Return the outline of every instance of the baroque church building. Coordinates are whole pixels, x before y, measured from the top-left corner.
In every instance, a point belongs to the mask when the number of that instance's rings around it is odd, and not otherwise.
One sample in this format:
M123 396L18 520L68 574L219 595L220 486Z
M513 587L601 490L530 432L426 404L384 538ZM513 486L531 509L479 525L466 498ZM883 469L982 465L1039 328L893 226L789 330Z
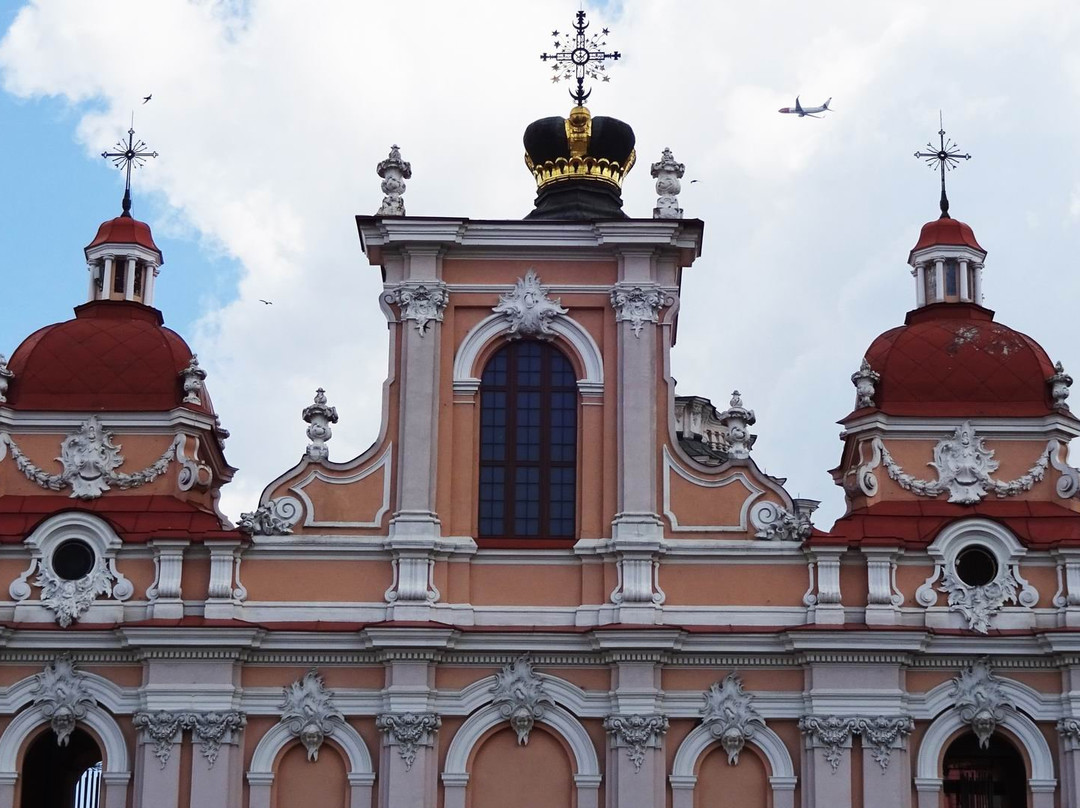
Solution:
M402 193L412 172L396 146L378 167L386 197L378 215L355 218L365 256L384 281L379 304L388 321L389 359L379 439L347 463L328 459L336 412L321 389L302 414L310 443L234 527L216 505L233 472L205 373L181 336L165 327L153 290L163 259L148 226L125 213L103 224L87 248L88 291L74 318L28 335L0 369L0 808L796 808L1072 807L1080 801L1080 474L1065 459L1080 424L1067 405L1071 379L1035 340L996 321L981 294L986 253L970 226L943 214L922 227L908 258L914 281L913 309L852 360L854 391L832 475L847 503L835 525L812 524L815 502L796 498L754 462L754 413L737 393L720 405L676 390L670 371L682 291L702 261L703 225L677 207L682 167L667 149L651 167L659 198L650 216L623 212L620 189L636 158L631 127L577 105L568 116L539 119L525 130L526 161L539 192L525 220L406 216Z

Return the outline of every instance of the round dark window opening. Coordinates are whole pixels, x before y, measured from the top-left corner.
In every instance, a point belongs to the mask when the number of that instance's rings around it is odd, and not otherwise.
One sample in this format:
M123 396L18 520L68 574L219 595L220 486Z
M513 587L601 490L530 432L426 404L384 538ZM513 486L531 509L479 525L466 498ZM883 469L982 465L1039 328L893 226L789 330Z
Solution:
M70 581L80 580L85 577L93 570L96 560L96 555L92 547L84 541L77 539L70 539L63 542L54 550L51 560L53 570L60 578Z
M963 583L974 587L987 585L997 578L998 570L997 560L993 554L985 548L980 546L973 546L961 550L955 561L955 569L957 575Z

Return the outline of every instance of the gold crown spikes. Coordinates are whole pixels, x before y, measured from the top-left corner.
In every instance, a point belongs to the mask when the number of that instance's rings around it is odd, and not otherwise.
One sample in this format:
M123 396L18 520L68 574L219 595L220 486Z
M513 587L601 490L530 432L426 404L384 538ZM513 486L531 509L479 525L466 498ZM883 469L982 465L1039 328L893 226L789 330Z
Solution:
M636 150L631 152L625 165L604 158L584 157L559 158L536 164L527 153L525 159L526 165L532 173L539 189L561 181L584 178L604 182L621 190L623 179L636 163Z

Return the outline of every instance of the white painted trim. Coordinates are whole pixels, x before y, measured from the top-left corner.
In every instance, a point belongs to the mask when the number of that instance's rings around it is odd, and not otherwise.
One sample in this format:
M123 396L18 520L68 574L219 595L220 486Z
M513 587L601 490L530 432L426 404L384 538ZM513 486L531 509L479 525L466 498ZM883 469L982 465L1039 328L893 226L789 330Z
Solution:
M672 532L747 532L749 527L748 515L751 505L765 493L765 489L756 487L742 470L735 470L722 477L715 479L708 479L693 474L675 462L667 445L663 447L664 470L663 477L663 501L664 515L669 519ZM749 493L740 510L739 522L735 525L680 525L671 505L671 493L670 474L671 470L692 484L707 489L721 488L735 482L741 482Z
M601 773L595 748L586 730L572 714L560 706L547 707L538 722L551 728L564 738L570 747L574 757L576 770L574 774L599 777ZM508 722L495 705L489 704L470 716L455 734L448 750L443 776L468 774L468 764L474 747L483 735L495 726Z
M259 741L253 753L251 764L248 774L249 782L252 774L262 774L273 773L274 764L281 750L293 741L299 742L298 738L283 723L278 723L265 733ZM371 755L361 736L351 725L335 720L332 733L328 737L336 743L345 751L348 758L350 775L374 774Z
M998 726L1008 730L1025 748L1031 767L1029 780L1056 784L1052 752L1045 738L1031 719L1018 711L1007 711L1004 719ZM917 761L916 779L925 782L941 779L940 763L946 743L959 731L970 726L961 719L957 710L953 708L937 717L927 730L920 743Z
M126 741L119 726L109 713L97 705L88 706L86 716L77 723L90 728L104 747L104 772L130 776L130 768ZM10 775L17 776L17 765L19 753L27 737L38 727L49 722L40 705L34 705L16 715L0 737L0 778Z
M510 323L506 317L500 314L492 314L475 325L462 340L455 357L453 369L453 385L455 393L475 393L481 379L473 375L478 358L486 345L499 336L509 331ZM604 367L603 358L596 342L587 330L569 316L556 317L550 324L551 329L571 346L580 360L585 375L577 381L582 394L602 394L604 379Z
M303 501L305 514L303 525L309 527L381 528L383 518L390 508L393 442L389 442L381 457L374 463L348 477L339 477L328 475L322 467L315 465L302 480L290 486L289 490L293 491ZM358 482L384 468L384 479L381 505L371 521L359 522L318 521L315 517L315 505L303 489L316 479L331 485L347 485Z
M712 735L708 726L701 724L691 731L679 746L673 761L671 774L671 778L682 778L695 777L695 770L699 759L710 746L719 743L719 739ZM745 743L757 747L768 761L770 769L770 778L795 778L795 773L792 759L788 750L778 735L767 727L757 727L752 737Z

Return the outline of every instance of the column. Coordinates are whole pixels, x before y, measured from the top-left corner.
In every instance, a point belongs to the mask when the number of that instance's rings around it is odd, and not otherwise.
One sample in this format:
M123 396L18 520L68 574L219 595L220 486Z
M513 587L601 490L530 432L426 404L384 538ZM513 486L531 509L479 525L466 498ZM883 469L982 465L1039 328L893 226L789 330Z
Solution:
M383 735L379 755L378 802L380 808L435 805L439 772L438 733L442 719L430 710L434 692L434 663L436 652L413 649L400 651L385 650L387 712L378 716L376 725ZM453 804L450 788L446 790L447 808Z
M911 808L911 772L910 759L907 749L907 736L913 728L913 723L908 717L894 716L860 717L858 725L862 750L862 777L864 802L878 808Z
M925 276L925 264L916 264L914 272L917 280L917 287L916 291L917 303L917 307L921 307L927 304L925 292L926 291Z
M192 739L193 747L190 789L190 805L202 808L241 808L243 765L242 731L247 717L236 711L193 713Z
M154 294L155 280L160 271L155 264L148 263L145 270L146 274L144 281L143 292L143 303L149 306L153 306L153 298Z
M179 713L166 711L136 713L132 721L139 730L135 759L136 782L133 806L137 808L177 808L180 788L180 768L182 732L182 720Z
M124 299L129 301L134 300L134 291L136 267L136 259L133 257L128 257L126 265Z
M111 255L106 255L103 260L102 286L100 299L106 300L110 299L112 293L115 258Z
M959 289L960 299L963 301L969 301L972 299L970 294L968 272L968 263L967 259L959 259L959 270L960 278Z
M935 259L935 298L934 302L940 302L944 300L944 259Z
M974 281L974 302L979 305L983 305L983 298L982 277L983 263L973 263L974 271L973 275Z
M660 654L648 654L652 659L642 659L642 653L615 650L610 653L616 667L613 676L616 712L606 717L604 724L609 736L606 791L609 804L625 808L650 808L664 804L666 768L663 741L668 729L668 718L658 712L662 663Z
M95 262L92 261L87 264L89 279L87 301L93 301L97 299L97 272L98 268Z
M810 715L799 721L805 740L805 752L802 763L803 791L803 804L817 808L849 808L852 804L851 781L851 744L854 719L849 717Z

